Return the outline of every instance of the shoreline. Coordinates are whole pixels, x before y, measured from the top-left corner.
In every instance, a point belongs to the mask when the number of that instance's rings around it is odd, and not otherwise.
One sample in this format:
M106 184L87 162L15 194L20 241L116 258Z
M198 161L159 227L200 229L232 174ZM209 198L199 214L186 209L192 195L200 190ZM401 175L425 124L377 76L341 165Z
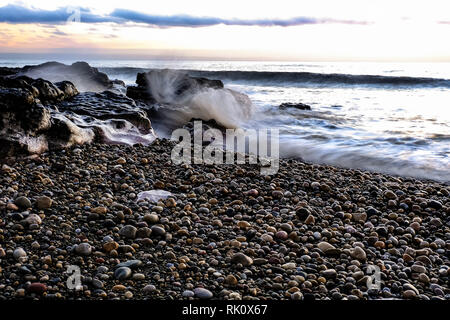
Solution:
M448 284L450 262L448 257L449 239L450 187L442 183L309 163L291 159L280 159L279 171L275 176L261 177L258 165L174 165L170 163L170 151L175 143L165 140L157 140L149 146L110 145L93 143L45 153L2 166L0 177L0 298L123 299L259 299L288 299L301 300L324 299L450 299ZM174 196L158 203L135 202L138 194L153 189L170 191ZM67 290L68 266L80 266L82 290ZM371 264L381 270L381 290L367 288L368 268Z

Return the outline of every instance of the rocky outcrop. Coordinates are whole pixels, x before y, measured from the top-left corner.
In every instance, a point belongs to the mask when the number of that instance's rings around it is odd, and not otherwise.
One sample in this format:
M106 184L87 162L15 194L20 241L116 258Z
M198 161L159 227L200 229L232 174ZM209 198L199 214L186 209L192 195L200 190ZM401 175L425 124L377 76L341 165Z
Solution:
M220 89L224 88L223 82L220 80L212 80L200 77L192 77L185 73L180 71L170 70L153 70L147 73L138 73L136 81L137 86L129 86L127 89L127 96L135 100L150 104L158 102L158 97L154 97L152 93L152 86L158 86L160 83L152 83L152 79L156 82L155 79L162 81L168 81L164 78L170 78L170 83L167 83L167 86L170 86L175 96L180 96L189 92L191 93L205 88ZM168 77L167 73L172 73L172 75Z
M70 81L82 92L88 91L97 92L101 92L105 90L113 88L114 84L124 85L124 83L120 81L111 81L105 73L99 72L97 68L93 68L87 62L78 62L68 65L56 62L48 62L43 64L35 66L26 66L20 70L19 75L24 75L35 79L40 78L53 82Z
M122 119L130 122L144 133L149 133L152 129L151 122L148 118L146 112L136 106L136 103L131 99L123 95L110 91L105 91L101 93L94 93L90 92L82 93L73 98L60 103L58 106L59 111L67 112L71 112L79 115L91 117L99 120Z
M89 92L79 93L75 85L69 81L63 81L55 83L42 79L35 79L23 75L12 77L0 77L0 159L44 152L48 150L63 148L78 144L82 144L93 140L119 143L130 140L145 143L155 138L151 123L147 116L146 112L137 107L134 101L122 94L111 91L105 91L101 93Z
M284 103L279 106L280 109L293 108L301 110L311 110L311 107L309 105L301 103Z

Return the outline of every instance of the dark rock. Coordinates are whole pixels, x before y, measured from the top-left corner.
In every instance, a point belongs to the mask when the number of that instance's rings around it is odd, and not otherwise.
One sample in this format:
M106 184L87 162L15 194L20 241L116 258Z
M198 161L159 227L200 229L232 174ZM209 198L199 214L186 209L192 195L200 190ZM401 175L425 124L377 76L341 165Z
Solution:
M71 65L67 65L56 62L49 62L35 66L26 66L18 73L35 79L40 78L53 82L68 81L72 82L80 91L87 91L100 92L113 87L114 82L110 80L106 74L98 71L98 69L91 67L87 62L77 62Z
M110 91L106 91L101 93L94 93L90 92L82 93L70 99L65 101L58 105L59 112L60 111L72 112L79 115L89 116L101 120L120 119L128 121L141 130L143 134L150 133L152 129L151 122L147 116L146 112L137 107L135 102L131 99L123 95ZM115 124L120 127L122 125L120 121L115 121Z
M282 103L279 107L280 109L293 108L301 110L311 110L311 107L308 105L301 103Z

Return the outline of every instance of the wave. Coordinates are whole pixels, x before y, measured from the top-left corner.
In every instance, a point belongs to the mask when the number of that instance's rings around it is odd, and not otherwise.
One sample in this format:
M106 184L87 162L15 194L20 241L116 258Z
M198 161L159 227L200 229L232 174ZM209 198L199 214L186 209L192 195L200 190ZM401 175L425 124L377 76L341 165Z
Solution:
M290 72L266 71L237 71L221 70L215 71L193 70L179 70L186 72L192 76L240 82L240 81L273 85L283 85L287 84L294 85L346 86L378 86L399 88L404 87L450 88L450 79L433 78L423 77L395 76L342 74L334 73ZM110 75L120 78L125 81L134 78L138 72L145 72L158 69L145 69L129 67L119 67L115 68L99 68L104 72Z

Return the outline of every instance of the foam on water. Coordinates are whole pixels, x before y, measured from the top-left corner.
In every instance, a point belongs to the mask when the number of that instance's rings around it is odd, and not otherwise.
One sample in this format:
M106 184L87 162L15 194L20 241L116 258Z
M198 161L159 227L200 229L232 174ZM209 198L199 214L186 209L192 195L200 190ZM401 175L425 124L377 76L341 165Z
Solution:
M249 120L253 112L251 100L244 94L228 89L197 88L193 88L180 94L178 93L183 84L185 77L185 73L173 70L164 69L166 70L156 70L149 73L148 78L149 90L158 103L174 105L178 107L165 111L165 117L169 117L173 125L183 125L193 118L200 119L207 121L213 119L218 123L228 128L236 128L241 126L243 122Z

